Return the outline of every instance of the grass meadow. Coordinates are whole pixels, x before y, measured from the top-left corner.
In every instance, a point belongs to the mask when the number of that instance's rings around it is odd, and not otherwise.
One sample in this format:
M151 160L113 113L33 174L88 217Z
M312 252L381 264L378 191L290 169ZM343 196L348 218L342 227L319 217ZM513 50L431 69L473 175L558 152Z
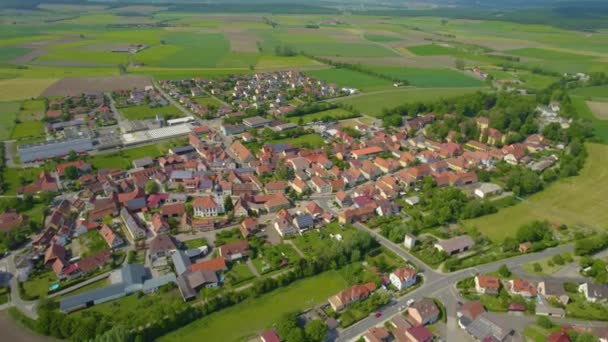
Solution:
M15 126L15 120L19 111L20 106L20 102L2 102L0 105L0 140L7 140L11 137L13 130Z
M128 169L132 167L132 162L133 160L145 157L150 157L154 158L159 157L165 154L166 150L158 145L148 145L145 146L122 150L118 152L99 154L89 157L88 162L97 169L114 168Z
M599 144L586 144L589 155L585 165L578 176L561 180L539 193L533 195L512 207L505 208L494 214L462 222L466 227L475 227L494 242L502 242L506 236L514 236L518 228L535 220L546 220L555 224L565 224L571 226L599 228L606 229L606 222L608 222L608 202L605 198L605 192L596 190L608 187L608 165L605 161L605 157L608 153L608 146Z
M372 91L383 90L392 88L392 83L387 80L359 72L346 69L339 69L333 68L331 69L313 70L305 72L309 76L325 81L329 83L334 83L342 87L349 87L358 89L362 91Z
M593 128L596 139L603 143L608 144L608 120L601 120L592 112L584 98L579 96L572 96L571 99L573 104L576 109L579 116L583 119L588 120L591 124Z
M159 341L198 341L202 338L212 341L234 342L246 340L262 330L269 328L285 313L303 309L317 305L347 286L346 282L337 271L329 271L312 277L298 281L289 286L272 291L257 298L251 299L198 320L159 339ZM246 322L246 324L235 324L235 322Z
M307 134L294 138L289 138L269 141L273 144L288 143L294 146L299 147L318 148L322 147L325 143L323 137L317 134L311 133L312 134Z
M302 116L288 117L287 120L293 123L298 123L302 119L304 123L307 123L323 119L327 117L331 118L335 120L339 120L348 118L353 114L345 109L340 108L332 109L315 113L309 114Z
M424 88L428 88L441 87L445 88L450 87L480 87L483 83L477 79L454 70L446 69L427 69L413 68L391 67L375 67L371 69L385 75L407 81L412 86Z
M152 108L147 105L137 105L139 106L124 107L119 109L120 113L125 119L132 120L136 120L153 119L158 115L162 116L164 115L181 116L182 112L177 108L171 105L162 107L158 107Z
M472 88L442 88L426 89L406 88L373 93L369 94L365 94L337 100L339 102L351 105L362 113L376 117L381 117L383 107L389 109L408 102L429 101L433 101L442 98L451 98L481 90L485 88Z

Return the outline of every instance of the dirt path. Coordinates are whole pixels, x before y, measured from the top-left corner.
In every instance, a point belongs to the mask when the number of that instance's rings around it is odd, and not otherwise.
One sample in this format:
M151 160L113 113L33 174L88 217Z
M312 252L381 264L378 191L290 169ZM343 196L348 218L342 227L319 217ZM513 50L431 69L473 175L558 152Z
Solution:
M38 335L33 332L28 330L27 328L16 322L3 310L0 314L0 330L2 337L1 339L4 341L19 342L45 342L58 341L49 337Z

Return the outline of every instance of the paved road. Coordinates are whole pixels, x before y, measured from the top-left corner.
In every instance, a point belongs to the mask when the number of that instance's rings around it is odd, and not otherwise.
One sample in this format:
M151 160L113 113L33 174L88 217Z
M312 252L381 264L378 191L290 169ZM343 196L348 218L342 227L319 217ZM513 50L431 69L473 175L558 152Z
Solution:
M157 82L155 80L151 80L155 88L170 102L177 108L186 116L191 116L196 118L197 116L182 106L179 102L174 99L168 94L167 94L163 88L159 86Z
M14 275L16 275L16 269L14 261L15 253L13 253L6 259L9 273L13 274L10 284L11 289L10 296L12 306L16 307L20 311L27 316L33 319L38 319L37 308L38 301L25 301L20 298L18 285L18 278Z
M348 328L339 331L339 335L336 341L349 341L354 340L366 331L371 327L381 324L386 318L394 315L399 312L398 308L404 305L410 299L419 299L425 297L432 297L438 293L454 285L460 280L477 275L495 271L503 264L511 268L524 263L532 262L566 252L573 252L574 245L569 244L549 249L538 253L527 254L508 259L502 260L439 276L437 279L427 281L425 277L425 283L419 288L401 297L394 300L392 304L380 310L383 316L379 318L372 316L368 317Z

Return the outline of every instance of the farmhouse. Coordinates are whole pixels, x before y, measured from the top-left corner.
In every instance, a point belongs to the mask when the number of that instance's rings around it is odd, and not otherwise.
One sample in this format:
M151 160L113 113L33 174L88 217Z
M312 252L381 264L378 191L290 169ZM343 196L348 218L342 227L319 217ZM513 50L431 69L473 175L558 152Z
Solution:
M333 296L328 299L328 301L333 310L337 312L342 310L353 303L360 300L367 298L376 288L375 283L368 283L361 285L356 285L348 289L344 290Z
M434 245L436 249L444 252L449 255L460 253L468 250L474 246L474 242L471 237L467 235L462 235L464 236L460 236L446 240L439 241Z

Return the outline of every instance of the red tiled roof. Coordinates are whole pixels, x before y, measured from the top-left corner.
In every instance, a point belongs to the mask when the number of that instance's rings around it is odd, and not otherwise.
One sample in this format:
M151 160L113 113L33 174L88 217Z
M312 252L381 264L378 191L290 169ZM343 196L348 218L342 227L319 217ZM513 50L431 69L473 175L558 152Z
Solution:
M223 257L218 257L220 258L216 258L199 262L191 265L188 268L193 272L201 270L207 270L216 272L222 270L226 269L226 265L225 261Z

